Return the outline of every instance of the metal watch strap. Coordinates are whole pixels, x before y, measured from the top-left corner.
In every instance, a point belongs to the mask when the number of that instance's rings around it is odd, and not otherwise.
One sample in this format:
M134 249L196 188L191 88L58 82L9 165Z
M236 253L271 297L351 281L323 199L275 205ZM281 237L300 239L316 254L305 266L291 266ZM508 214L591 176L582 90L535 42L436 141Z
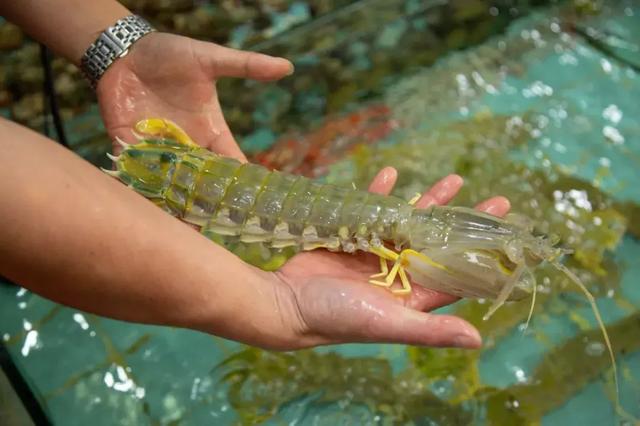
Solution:
M103 31L96 40L86 51L81 60L81 68L93 88L95 88L99 80L111 64L117 59L127 54L129 49L134 43L147 34L155 30L146 20L139 16L135 15L130 15L119 20L112 26Z

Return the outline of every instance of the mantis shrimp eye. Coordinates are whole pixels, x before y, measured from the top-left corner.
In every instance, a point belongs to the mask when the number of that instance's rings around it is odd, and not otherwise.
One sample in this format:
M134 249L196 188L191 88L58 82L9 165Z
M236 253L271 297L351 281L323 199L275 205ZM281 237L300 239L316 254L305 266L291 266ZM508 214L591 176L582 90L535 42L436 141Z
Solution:
M517 264L522 262L523 258L523 250L520 244L516 240L512 240L505 244L504 249L505 254L506 254L510 261Z
M519 228L520 228L530 233L534 230L534 224L533 220L526 216L516 213L509 213L505 218L507 222L512 224Z

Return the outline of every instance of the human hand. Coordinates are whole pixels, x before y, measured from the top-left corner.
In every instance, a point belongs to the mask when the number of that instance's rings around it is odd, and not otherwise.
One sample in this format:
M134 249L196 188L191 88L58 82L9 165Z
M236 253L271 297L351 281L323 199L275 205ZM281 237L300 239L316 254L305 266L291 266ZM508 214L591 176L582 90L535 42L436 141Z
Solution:
M414 285L412 293L406 297L394 296L388 290L368 284L369 277L379 271L379 264L375 256L363 252L356 255L318 251L299 253L272 276L281 322L290 336L281 335L276 349L296 349L317 345L356 342L386 342L428 346L476 348L481 345L481 336L471 324L455 316L430 314L429 311L456 301L455 297ZM459 176L451 175L444 178L423 194L415 206L423 208L436 204L446 204L457 194L463 182ZM393 189L397 176L395 169L386 167L376 177L368 189L372 192L387 194ZM499 216L505 215L511 206L505 197L494 197L479 204L476 209Z
M150 117L163 117L179 123L193 139L214 152L244 160L244 156L234 139L224 118L218 99L215 82L220 77L234 77L268 81L279 79L293 72L293 65L287 60L256 53L231 49L215 44L166 33L151 33L139 40L127 55L114 62L101 79L97 88L97 96L105 125L111 138L119 137L124 140L133 142L131 131L137 121ZM114 151L120 149L114 145Z

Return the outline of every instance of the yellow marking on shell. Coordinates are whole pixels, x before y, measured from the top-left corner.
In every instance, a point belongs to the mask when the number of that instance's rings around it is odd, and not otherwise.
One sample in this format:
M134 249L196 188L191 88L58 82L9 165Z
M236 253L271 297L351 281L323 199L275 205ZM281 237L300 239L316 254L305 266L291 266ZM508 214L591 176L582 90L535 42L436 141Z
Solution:
M189 136L184 130L175 123L167 119L157 118L143 119L135 124L135 131L152 136L159 136L172 139L181 144L189 146L198 146Z
M349 237L349 231L348 227L344 226L341 226L338 231L338 236L344 240L347 240Z
M327 248L328 244L325 242L306 242L308 243L303 243L303 250L308 251L314 250L320 248Z
M431 258L423 253L411 249L407 249L402 252L404 255L405 261L407 262L405 266L408 266L410 263L410 257L413 256L419 258L424 261L430 265L434 267L445 271L450 272L446 266L439 263L435 261Z
M337 250L340 246L340 241L338 237L317 238L317 235L314 240L310 241L303 242L303 250L307 251L314 250L318 248L326 248L330 250Z
M220 235L227 236L237 236L239 233L238 229L234 227L221 226L217 226L214 224L210 224L206 226L206 230Z
M502 258L495 252L486 251L485 253L491 257L496 261L498 266L500 270L504 275L510 276L515 272L507 266L504 262Z
M509 276L511 276L514 272L514 271L510 269L499 259L497 259L497 262L501 272L506 275Z
M415 205L422 196L422 194L418 193L416 193L408 202L409 205Z
M265 242L269 240L269 236L267 235L244 234L243 234L240 238L240 241L246 243L252 243Z

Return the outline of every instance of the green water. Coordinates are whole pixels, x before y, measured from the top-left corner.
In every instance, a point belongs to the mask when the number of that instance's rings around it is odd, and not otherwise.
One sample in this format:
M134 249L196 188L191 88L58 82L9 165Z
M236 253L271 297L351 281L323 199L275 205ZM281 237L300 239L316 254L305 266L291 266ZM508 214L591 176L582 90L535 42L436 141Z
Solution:
M63 308L16 287L0 287L0 334L55 424L218 424L264 422L268 424L498 424L592 425L619 424L612 405L610 369L593 316L582 297L549 268L538 273L541 296L527 334L522 329L529 302L508 305L487 323L478 320L488 306L463 301L448 308L479 325L487 346L481 351L435 350L389 345L345 345L291 353L269 353L194 332L122 323ZM598 14L574 16L572 8L542 10L512 23L506 33L462 52L451 53L429 68L406 70L386 80L368 101L385 103L397 128L377 144L360 146L329 169L326 180L363 185L381 165L394 164L402 175L396 192L407 197L444 174L457 171L467 179L468 187L456 202L467 205L497 192L511 197L515 209L533 217L538 227L561 235L563 244L577 251L567 264L580 274L596 296L616 349L620 372L622 405L631 423L640 418L640 285L640 247L638 225L640 142L640 7L622 2ZM567 30L576 22L582 34L591 28L607 36L588 38ZM301 134L307 132L313 120L292 114ZM262 123L277 129L282 120L275 115ZM385 37L408 31L395 23ZM271 142L248 134L249 145Z

